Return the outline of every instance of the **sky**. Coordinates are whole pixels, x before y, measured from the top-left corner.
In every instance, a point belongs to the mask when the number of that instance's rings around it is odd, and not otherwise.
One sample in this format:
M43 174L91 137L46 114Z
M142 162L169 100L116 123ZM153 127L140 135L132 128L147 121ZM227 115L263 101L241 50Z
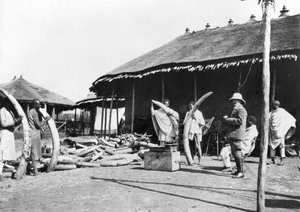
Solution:
M226 26L230 17L237 25L247 22L251 14L255 15L257 20L261 20L262 14L261 6L257 4L257 0L150 0L0 0L0 83L5 83L12 80L14 76L21 76L28 81L64 96L76 102L86 97L92 84L96 79L121 65L154 49L182 35L187 27L193 32L205 29L206 22L210 24L212 28ZM289 15L300 14L300 0L276 0L272 16L274 18L278 17L284 4L290 10Z

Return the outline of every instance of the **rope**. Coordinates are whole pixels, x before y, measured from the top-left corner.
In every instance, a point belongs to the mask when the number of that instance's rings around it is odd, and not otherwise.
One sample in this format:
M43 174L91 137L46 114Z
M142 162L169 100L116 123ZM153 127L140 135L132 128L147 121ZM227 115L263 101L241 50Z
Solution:
M240 90L246 83L250 74L251 70L252 70L253 62L254 59L256 54L253 54L253 57L251 61L252 61L250 65L249 69L245 78L242 84L241 82L242 74L242 70L241 70L239 79L238 88L238 92L240 92ZM262 35L263 28L263 24L262 23L260 31L260 35ZM255 47L259 44L257 43L256 42L254 47Z

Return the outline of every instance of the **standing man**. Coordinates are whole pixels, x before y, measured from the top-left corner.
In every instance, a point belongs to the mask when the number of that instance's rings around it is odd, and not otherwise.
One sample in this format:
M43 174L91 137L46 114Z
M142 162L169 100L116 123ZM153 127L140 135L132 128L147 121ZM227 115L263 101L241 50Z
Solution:
M159 110L154 110L153 103L152 101L151 106L151 112L153 124L160 143L160 146L165 146L166 143L172 143L178 136L178 130L179 114L175 111L169 108L170 104L170 102L168 99L164 99L163 103L167 108L168 106L168 111L164 111L164 110L160 108Z
M198 154L198 163L200 166L200 162L202 154L201 146L202 138L202 129L205 125L205 121L202 112L197 109L196 109L192 117L192 119L191 123L189 127L188 137L190 142L189 142L191 149L192 158ZM189 103L189 109L191 110L195 103L193 101ZM190 112L189 110L186 114L184 121L184 124L187 120L187 118Z
M253 116L249 116L247 119L247 127L245 133L245 138L242 142L241 140L241 149L243 157L246 154L251 154L251 153L255 147L255 142L258 135L258 131L256 125L256 118ZM222 159L224 165L222 170L223 172L232 171L231 167L230 158L231 152L231 147L230 145L222 148L220 155Z
M15 141L13 132L14 130L14 125L19 124L22 118L20 116L16 121L12 112L7 109L9 108L5 106L5 102L3 98L0 97L0 181L4 180L3 179L3 173L4 161L12 161L16 160Z
M271 163L275 164L275 150L278 146L280 149L280 155L281 159L279 165L283 165L283 161L285 157L285 139L287 139L291 137L295 132L296 128L296 119L289 113L284 109L280 107L280 101L276 100L272 102L272 110L270 116L269 122L270 126L270 140L269 145L270 143L270 149Z
M43 121L42 116L39 110L41 106L41 105L39 100L35 99L33 102L34 108L33 108L29 111L28 118L30 128L31 138L31 155L30 157L32 162L33 168L33 174L36 175L38 174L37 165L42 156L41 147L41 132L42 128L50 118L49 116L44 120Z
M228 137L231 148L232 154L234 156L237 168L236 172L232 173L234 178L242 178L244 177L243 170L243 164L241 148L241 143L245 138L246 124L247 116L247 112L243 105L247 104L240 93L234 93L232 97L229 100L232 102L233 110L230 117L229 118L226 114L223 118L224 118L224 122L228 124L229 128L229 133Z

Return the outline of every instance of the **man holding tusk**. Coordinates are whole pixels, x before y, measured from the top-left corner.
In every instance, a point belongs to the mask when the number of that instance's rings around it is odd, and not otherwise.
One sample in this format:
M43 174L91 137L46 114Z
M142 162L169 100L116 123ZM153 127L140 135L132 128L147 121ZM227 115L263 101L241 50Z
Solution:
M178 139L178 130L179 114L175 111L170 108L169 109L170 103L169 99L164 99L163 103L166 107L167 111L165 111L161 108L158 110L154 110L153 104L152 100L151 107L151 112L153 124L158 137L159 143L160 141L160 146L165 146L166 143L170 143L177 142L176 139Z
M234 156L237 168L237 171L233 173L232 174L234 178L242 178L244 177L243 170L243 165L241 147L241 143L245 138L246 124L247 116L247 112L243 105L245 105L247 101L245 101L240 93L234 93L232 97L229 100L231 101L233 108L233 110L230 117L226 115L223 117L224 121L229 127L228 137L232 152L233 157Z
M200 165L200 162L202 154L201 146L202 138L202 129L205 125L205 121L202 112L199 110L197 108L192 116L192 120L191 123L189 127L188 135L189 139L189 142L191 149L192 158L198 154L198 165ZM183 123L185 124L187 120L188 116L191 111L193 106L194 106L195 102L194 103L193 101L189 103L189 107L190 111L187 112Z

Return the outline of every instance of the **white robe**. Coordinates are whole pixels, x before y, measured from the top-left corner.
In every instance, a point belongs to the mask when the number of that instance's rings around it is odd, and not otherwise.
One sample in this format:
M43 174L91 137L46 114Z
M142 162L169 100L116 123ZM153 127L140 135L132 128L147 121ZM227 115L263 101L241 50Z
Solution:
M284 146L285 144L285 139L287 139L293 135L295 131L296 127L296 119L289 113L284 109L282 107L270 112L270 117L269 121L270 125L270 145L272 149L274 149L281 144ZM292 128L294 130L290 131L288 131Z
M12 127L14 126L14 121L13 117L9 111L4 107L3 106L0 110L0 161L12 160L16 160L15 142L14 137L14 133L9 130L3 128Z

